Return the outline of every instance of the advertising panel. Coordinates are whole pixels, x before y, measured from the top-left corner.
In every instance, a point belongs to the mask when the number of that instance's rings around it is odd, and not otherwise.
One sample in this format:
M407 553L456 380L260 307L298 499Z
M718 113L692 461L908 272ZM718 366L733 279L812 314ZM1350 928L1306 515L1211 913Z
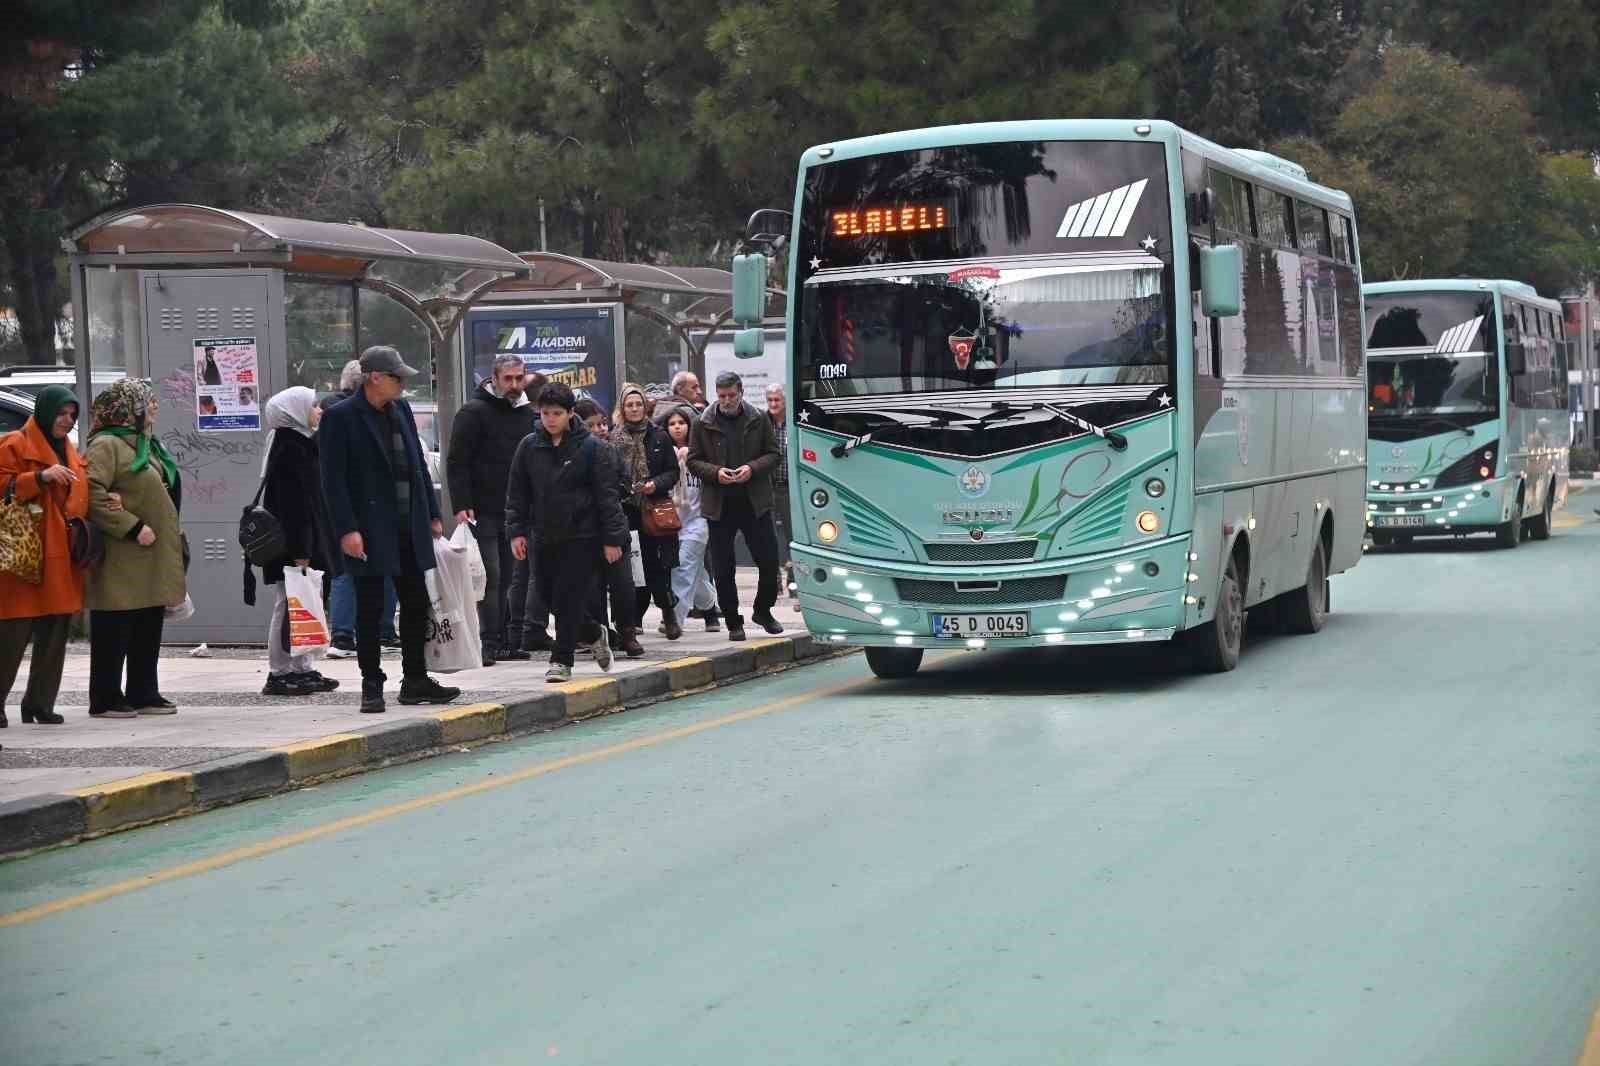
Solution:
M500 307L482 305L468 312L465 328L467 370L472 390L491 375L494 360L500 353L521 356L529 373L541 373L546 379L567 384L579 398L589 397L609 413L616 397L621 306L616 304Z

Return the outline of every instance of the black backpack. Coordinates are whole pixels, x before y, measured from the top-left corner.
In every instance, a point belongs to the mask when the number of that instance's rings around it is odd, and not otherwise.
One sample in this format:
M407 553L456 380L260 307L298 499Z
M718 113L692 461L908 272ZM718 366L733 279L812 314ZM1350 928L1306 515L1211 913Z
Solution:
M266 482L266 474L263 474L258 490L250 504L243 509L238 529L238 537L244 558L244 603L254 606L255 600L255 582L251 566L266 566L282 560L287 549L287 542L282 525L276 517L260 505Z

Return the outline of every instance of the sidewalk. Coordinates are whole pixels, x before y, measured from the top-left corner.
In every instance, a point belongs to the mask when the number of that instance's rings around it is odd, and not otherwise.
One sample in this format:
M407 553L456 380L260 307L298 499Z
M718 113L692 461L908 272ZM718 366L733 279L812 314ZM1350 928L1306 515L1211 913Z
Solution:
M71 646L56 710L67 719L59 726L22 725L18 705L26 680L26 661L8 702L9 728L0 731L0 803L40 794L82 789L152 771L173 769L385 723L435 716L449 707L400 705L398 650L386 650L388 711L380 716L359 714L359 669L355 660L322 660L317 669L341 682L339 691L296 699L261 696L267 673L264 649L213 649L211 658L191 658L189 646L164 649L161 670L162 693L181 707L177 715L118 720L90 719L87 713L88 645ZM436 676L464 692L450 707L490 703L509 704L564 687L545 684L548 653L535 653L532 660ZM736 650L762 641L768 635L747 621L748 645L730 642L725 631L705 633L703 621L688 620L683 638L671 643L655 631L660 615L651 607L642 639L647 655L633 660L618 654L609 677L620 678L672 661ZM774 611L790 639L806 636L798 611L785 598ZM604 677L591 657L577 657L573 682ZM754 597L755 573L740 572L741 603L748 605Z

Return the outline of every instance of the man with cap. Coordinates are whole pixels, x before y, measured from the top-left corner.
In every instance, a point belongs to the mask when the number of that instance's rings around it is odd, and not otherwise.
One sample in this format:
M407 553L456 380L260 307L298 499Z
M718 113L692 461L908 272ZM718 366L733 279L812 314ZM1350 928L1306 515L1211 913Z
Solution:
M343 568L355 578L357 655L362 675L361 712L377 713L385 710L380 635L385 578L393 581L399 605L403 675L399 698L402 704L447 703L459 696L461 690L441 685L427 675L424 651L431 604L424 575L435 566L433 539L443 535L440 505L428 472L411 407L403 398L406 381L417 373L392 346L369 347L359 359L364 382L349 399L327 410L319 427L321 474L327 503L340 544Z

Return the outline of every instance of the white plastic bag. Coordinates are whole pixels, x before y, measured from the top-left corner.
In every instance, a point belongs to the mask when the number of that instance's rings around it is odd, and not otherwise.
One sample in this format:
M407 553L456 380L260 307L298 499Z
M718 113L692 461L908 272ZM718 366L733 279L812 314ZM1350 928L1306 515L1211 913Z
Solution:
M476 609L470 600L471 582L467 552L442 538L434 538L436 568L428 574L433 601L425 645L425 659L430 670L441 672L476 669L482 666L482 655Z
M487 573L477 540L470 523L465 522L457 525L450 538L450 546L463 550L467 561L470 580L470 590L473 604L484 599L487 588Z
M331 645L331 633L322 596L323 572L308 568L304 570L291 566L283 568L289 628L289 655L304 655L314 658L322 656Z
M165 622L181 622L189 620L196 612L191 598L187 594L181 604L166 606L164 610Z
M640 536L640 531L632 531L630 545L628 551L628 560L632 573L633 584L637 588L642 588L647 586L643 563Z

